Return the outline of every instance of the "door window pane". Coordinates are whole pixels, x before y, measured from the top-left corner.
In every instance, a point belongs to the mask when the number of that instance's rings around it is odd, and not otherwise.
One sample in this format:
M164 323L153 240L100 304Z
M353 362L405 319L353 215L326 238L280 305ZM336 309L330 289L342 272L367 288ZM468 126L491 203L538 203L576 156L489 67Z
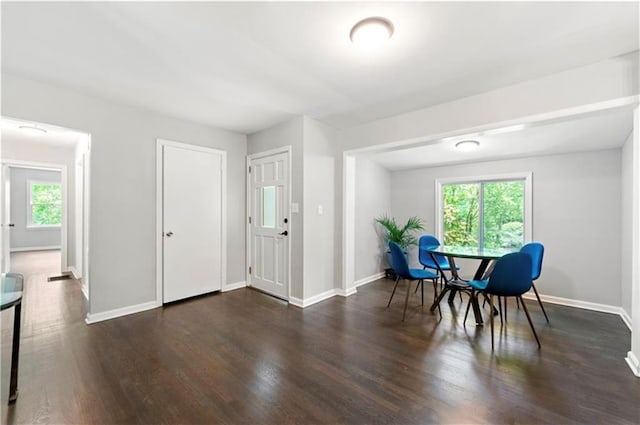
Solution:
M262 226L266 228L275 228L276 216L276 186L267 186L262 188L262 210L263 214L262 221Z

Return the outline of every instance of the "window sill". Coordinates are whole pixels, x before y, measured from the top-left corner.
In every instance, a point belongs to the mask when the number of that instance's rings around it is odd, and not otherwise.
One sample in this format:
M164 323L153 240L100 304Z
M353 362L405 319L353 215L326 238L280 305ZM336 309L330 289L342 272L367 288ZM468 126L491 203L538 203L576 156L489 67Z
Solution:
M29 225L25 227L28 230L52 230L61 229L61 225Z

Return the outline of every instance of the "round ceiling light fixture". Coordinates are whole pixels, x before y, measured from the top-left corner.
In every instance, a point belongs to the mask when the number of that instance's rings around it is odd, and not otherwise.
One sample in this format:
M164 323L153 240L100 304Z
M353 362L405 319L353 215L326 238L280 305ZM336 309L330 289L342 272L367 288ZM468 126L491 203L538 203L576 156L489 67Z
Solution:
M480 143L476 140L465 140L455 143L455 147L461 151L465 152L469 152L474 151L479 147Z
M380 17L369 17L356 23L351 30L350 35L351 41L357 46L366 50L372 50L382 46L390 39L394 32L394 28L392 23L388 19Z
M33 135L41 135L47 133L46 129L31 125L20 125L18 128L26 133Z

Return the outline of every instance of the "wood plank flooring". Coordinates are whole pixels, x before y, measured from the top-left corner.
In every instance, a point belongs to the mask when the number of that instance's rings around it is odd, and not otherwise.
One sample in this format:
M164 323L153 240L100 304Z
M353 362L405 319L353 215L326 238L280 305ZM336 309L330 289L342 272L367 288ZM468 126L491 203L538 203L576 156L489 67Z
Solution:
M634 377L624 361L631 334L618 316L548 305L551 323L547 325L537 304L528 302L543 348L538 351L522 310L510 302L508 326L496 337L496 352L491 354L489 328L475 328L470 319L466 327L461 324L465 304L443 305L443 320L419 306L419 294L412 295L405 324L401 320L405 289L402 284L389 310L385 308L393 283L383 279L359 288L358 293L348 298L336 297L302 310L250 289L201 297L158 309L89 326L84 323L83 299L77 281L48 282L42 273L28 277L21 351L18 402L7 407L12 311L2 312L2 423L101 424L193 424L216 423L243 424L288 424L541 423L563 423L640 424L640 380ZM430 302L433 293L425 288L425 302Z

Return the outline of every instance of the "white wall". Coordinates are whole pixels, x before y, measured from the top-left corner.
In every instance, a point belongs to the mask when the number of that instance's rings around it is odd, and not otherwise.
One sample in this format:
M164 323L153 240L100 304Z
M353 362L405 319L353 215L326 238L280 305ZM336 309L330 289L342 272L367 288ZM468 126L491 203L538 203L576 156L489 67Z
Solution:
M75 202L75 194L73 189L75 182L74 151L74 146L54 146L44 143L36 138L30 140L26 139L17 139L8 134L3 133L2 144L3 144L2 159L34 162L66 166L67 170L67 218L68 222L67 229L67 266L74 266L74 261L76 249L75 236L75 225L76 215L73 206Z
M155 219L156 139L160 138L227 150L228 176L227 235L227 269L228 283L245 281L245 172L246 136L165 116L139 108L120 104L63 88L3 74L2 83L2 111L5 116L52 124L91 133L90 230L90 313L94 314L119 308L152 302L156 300L155 251L156 242Z
M248 154L258 153L285 146L291 146L292 152L292 202L299 204L299 213L292 215L289 235L292 246L291 269L292 280L290 297L300 300L304 300L335 288L337 271L335 267L338 255L334 249L336 234L336 224L335 217L339 207L335 197L335 145L337 134L333 129L308 117L296 117L288 121L248 136L247 149ZM317 211L321 205L322 215Z
M394 172L391 177L392 211L397 218L404 219L411 215L418 215L426 220L426 233L435 233L435 217L434 194L435 180L439 178L478 176L513 172L533 172L533 239L542 242L546 248L542 275L536 283L539 292L543 294L615 306L621 306L620 270L621 236L621 180L620 169L621 153L620 149L602 151L527 158ZM474 274L472 270L462 270L465 275Z
M376 163L364 158L357 158L356 163L355 237L355 281L365 279L381 272L387 267L389 267L386 253L387 249L380 226L375 223L375 219L385 214L391 215L391 173L385 168Z
M61 171L10 167L10 182L11 186L10 195L10 220L15 226L11 228L10 243L11 250L25 250L31 248L60 248L61 244L61 227L27 228L29 201L29 181L42 182L61 183Z
M337 133L334 129L310 118L304 116L304 146L303 150L304 160L304 288L303 298L309 298L336 288L335 254L335 216L341 212L336 210L335 185L335 157Z
M632 204L633 194L632 190L633 174L633 132L631 132L624 145L621 152L621 244L621 280L622 284L621 289L622 307L629 317L632 317L632 279L631 275L632 265Z
M297 117L288 121L247 136L247 154L259 153L286 146L291 146L292 166L290 173L292 188L291 198L293 203L299 203L299 213L293 213L290 218L289 242L291 245L291 297L303 299L303 264L304 260L303 231L303 214L305 210L303 190L303 141L304 137L303 122L303 117Z

